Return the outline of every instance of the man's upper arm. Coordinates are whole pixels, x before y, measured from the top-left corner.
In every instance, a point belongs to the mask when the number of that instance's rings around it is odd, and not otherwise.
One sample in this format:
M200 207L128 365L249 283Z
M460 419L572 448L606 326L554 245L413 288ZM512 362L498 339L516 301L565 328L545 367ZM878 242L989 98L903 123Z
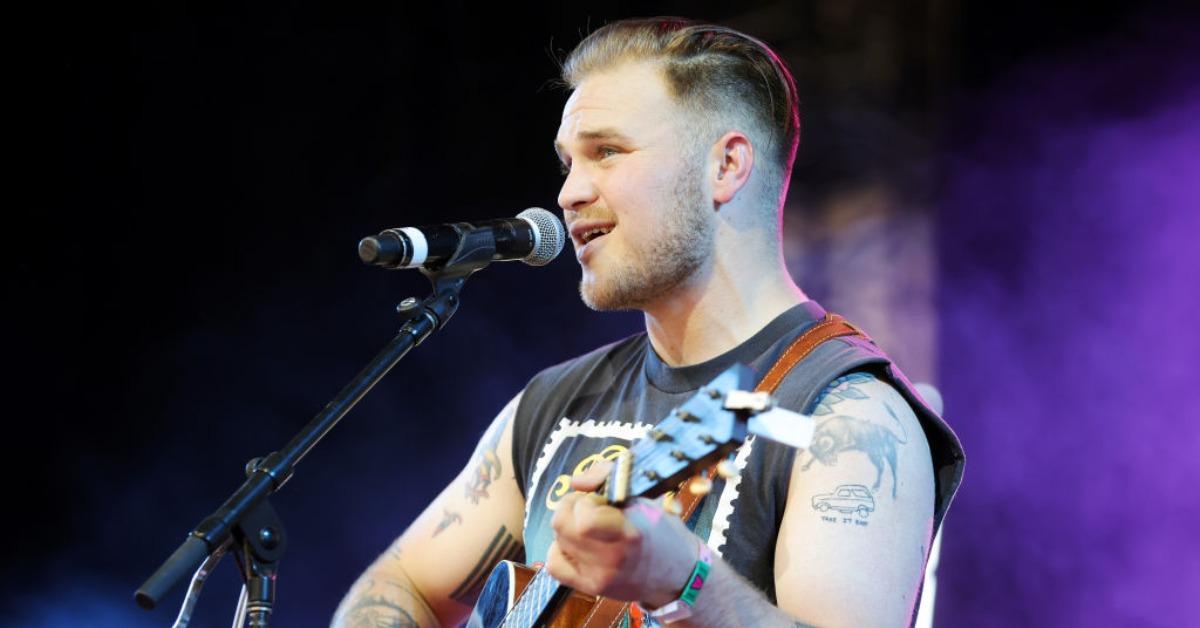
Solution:
M906 625L913 609L932 532L934 481L930 455L924 432L908 404L894 388L866 373L852 373L830 384L814 412L816 431L809 449L797 453L792 471L785 512L777 544L775 572L778 604L785 611L819 625Z
M512 455L513 421L520 398L519 393L498 415L479 442L470 462L374 564L367 574L380 578L392 576L397 581L410 583L444 625L455 625L469 613L480 588L496 563L505 559L518 559L523 555L522 537L524 502L515 477Z

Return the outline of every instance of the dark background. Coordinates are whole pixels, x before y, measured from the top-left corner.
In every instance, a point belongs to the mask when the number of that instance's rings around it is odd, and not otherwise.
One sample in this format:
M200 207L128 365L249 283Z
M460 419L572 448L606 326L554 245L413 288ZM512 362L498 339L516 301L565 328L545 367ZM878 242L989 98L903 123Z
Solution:
M1194 538L1198 401L1189 359L1200 343L1194 324L1197 214L1197 15L1182 4L1091 3L1086 9L956 1L826 3L541 3L516 6L400 2L385 10L287 5L267 7L43 5L9 25L19 33L10 99L16 169L5 239L9 339L4 470L10 492L0 620L15 626L164 625L174 616L178 593L151 614L134 608L131 593L196 523L239 484L245 460L282 446L393 335L397 301L428 291L421 275L362 267L354 252L356 240L386 227L508 216L529 205L554 209L560 177L550 144L566 94L553 86L556 56L604 21L634 15L681 14L724 22L765 38L789 59L801 84L804 134L789 211L819 211L824 198L882 178L937 226L938 381L970 459L964 490L947 523L937 597L939 625L1092 624L1177 625L1195 617L1200 548ZM544 269L498 264L473 279L449 328L416 350L316 448L273 502L289 527L293 544L281 568L278 625L323 625L355 576L456 472L492 415L539 369L640 329L639 314L593 314L576 298L577 265L566 255ZM235 570L227 563L209 585L193 626L226 625L236 598Z

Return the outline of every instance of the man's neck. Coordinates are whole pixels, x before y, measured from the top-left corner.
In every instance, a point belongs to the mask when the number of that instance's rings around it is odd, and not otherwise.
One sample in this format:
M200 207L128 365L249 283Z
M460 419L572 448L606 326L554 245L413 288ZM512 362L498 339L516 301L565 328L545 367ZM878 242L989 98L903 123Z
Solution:
M646 329L653 348L664 362L672 366L684 366L703 362L729 351L748 339L781 314L797 304L809 299L792 281L780 264L766 272L727 272L729 266L717 263L687 284L679 286L672 294L644 310Z

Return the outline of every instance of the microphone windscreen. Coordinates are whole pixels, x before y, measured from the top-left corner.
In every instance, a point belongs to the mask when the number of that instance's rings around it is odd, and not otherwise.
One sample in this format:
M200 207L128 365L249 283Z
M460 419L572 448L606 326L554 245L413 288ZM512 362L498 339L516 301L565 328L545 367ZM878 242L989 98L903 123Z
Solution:
M541 266L548 263L558 256L565 244L566 236L565 229L559 219L553 213L541 208L534 207L523 210L517 217L524 220L533 226L535 234L535 245L533 251L521 261L536 266Z

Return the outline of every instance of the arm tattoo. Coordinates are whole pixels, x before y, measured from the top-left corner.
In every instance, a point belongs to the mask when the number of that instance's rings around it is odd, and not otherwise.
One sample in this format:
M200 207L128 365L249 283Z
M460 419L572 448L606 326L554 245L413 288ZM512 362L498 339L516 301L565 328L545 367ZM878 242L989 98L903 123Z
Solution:
M389 560L396 561L400 560L402 553L399 540L398 539L390 545L385 554Z
M451 525L454 523L462 524L462 518L460 514L456 512L444 509L444 516L442 521L438 525L432 535L435 537Z
M865 486L856 484L846 484L837 486L835 490L831 492L814 495L811 501L812 509L822 514L822 520L835 524L839 519L831 515L830 511L835 511L845 515L856 514L858 519L845 517L841 518L841 523L854 523L863 527L867 525L866 520L875 509L875 501L870 491Z
M451 598L469 606L473 604L489 574L494 566L501 560L519 560L523 555L523 549L520 543L516 541L505 527L501 526L484 553L463 582L450 594Z
M489 498L488 487L501 476L502 468L498 451L500 440L509 419L505 418L495 424L490 432L486 434L476 450L474 456L476 463L475 470L465 484L465 497L473 503L478 504L480 499Z
M379 590L359 596L354 605L347 609L341 617L343 621L340 625L350 628L419 628L420 624L400 601ZM416 593L401 583L385 580L383 584L399 589L399 592L424 603ZM376 580L370 579L364 583L363 590L370 592L376 589Z
M821 416L831 414L833 410L833 406L846 399L865 400L869 396L857 386L876 380L873 376L865 373L855 372L838 378L832 381L821 394L817 405L812 413L812 416Z
M807 471L818 460L823 466L833 466L837 464L839 453L857 451L866 455L876 470L876 478L871 490L878 492L885 467L891 470L892 482L892 497L897 498L897 445L907 443L908 437L907 432L895 412L885 400L881 402L891 420L887 426L871 421L843 415L833 415L835 406L846 399L866 400L871 397L858 386L876 380L869 374L853 373L836 380L827 388L813 413L814 416L823 416L815 430L812 443L806 452L810 459L800 468Z
M407 611L393 601L383 596L366 596L347 612L345 625L351 628L419 628L419 625Z

